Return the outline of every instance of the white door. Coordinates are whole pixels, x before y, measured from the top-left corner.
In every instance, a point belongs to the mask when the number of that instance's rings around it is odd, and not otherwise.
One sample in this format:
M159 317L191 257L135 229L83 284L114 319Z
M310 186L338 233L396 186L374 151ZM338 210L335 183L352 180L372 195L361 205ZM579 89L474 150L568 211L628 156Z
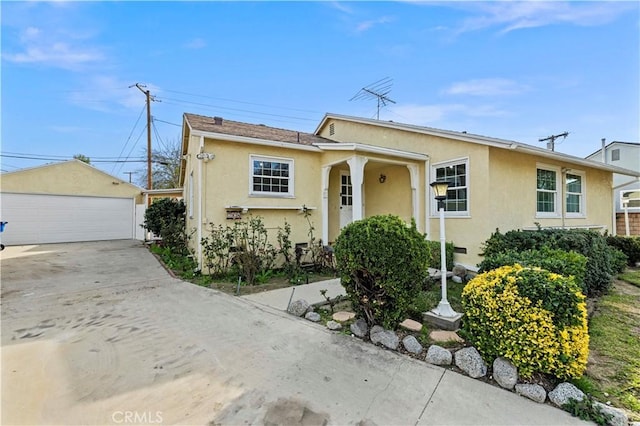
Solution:
M346 172L341 172L340 195L340 229L352 222L353 214L353 208L352 206L353 198L351 180L351 176Z
M4 245L17 245L124 239L133 239L135 235L135 206L133 198L123 198L53 195L6 193L1 193L0 198L1 205L0 220L9 222L0 237Z

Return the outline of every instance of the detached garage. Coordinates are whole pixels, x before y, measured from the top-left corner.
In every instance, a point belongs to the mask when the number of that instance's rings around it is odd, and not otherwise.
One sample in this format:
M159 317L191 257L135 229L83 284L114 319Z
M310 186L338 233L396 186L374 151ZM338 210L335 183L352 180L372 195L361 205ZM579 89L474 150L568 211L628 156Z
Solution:
M139 225L141 214L144 208L141 188L128 183L77 160L54 164L2 174L0 201L0 219L9 223L0 237L4 245L38 244L139 238L141 232Z

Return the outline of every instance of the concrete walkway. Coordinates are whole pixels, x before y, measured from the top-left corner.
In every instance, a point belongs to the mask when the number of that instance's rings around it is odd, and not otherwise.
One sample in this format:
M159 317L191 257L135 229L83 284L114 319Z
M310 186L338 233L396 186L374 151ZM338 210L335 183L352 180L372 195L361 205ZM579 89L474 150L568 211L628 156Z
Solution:
M325 297L321 294L321 290L327 290L326 296L334 300L338 295L342 296L346 295L345 290L340 283L340 278L333 279L295 286L269 291L241 296L245 299L281 310L287 310L290 301L294 301L302 298L312 305L314 305L326 302Z

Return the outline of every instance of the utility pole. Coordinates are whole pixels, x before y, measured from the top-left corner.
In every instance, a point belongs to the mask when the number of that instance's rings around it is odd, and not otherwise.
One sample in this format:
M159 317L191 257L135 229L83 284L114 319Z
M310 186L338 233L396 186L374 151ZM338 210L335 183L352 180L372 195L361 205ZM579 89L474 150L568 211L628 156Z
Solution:
M151 158L152 154L151 143L151 115L150 102L156 100L151 95L149 90L143 90L147 87L136 82L135 86L144 94L146 98L147 116L147 178L147 189L152 189L152 163Z
M564 132L556 135L552 135L546 138L539 139L539 142L549 141L551 142L547 144L548 149L550 147L551 151L554 151L555 147L555 139L559 138L560 137L566 138L569 134L569 132Z
M133 173L136 173L134 172L125 172L123 173L128 174L129 178L129 183L131 183L132 182L132 178L131 177Z

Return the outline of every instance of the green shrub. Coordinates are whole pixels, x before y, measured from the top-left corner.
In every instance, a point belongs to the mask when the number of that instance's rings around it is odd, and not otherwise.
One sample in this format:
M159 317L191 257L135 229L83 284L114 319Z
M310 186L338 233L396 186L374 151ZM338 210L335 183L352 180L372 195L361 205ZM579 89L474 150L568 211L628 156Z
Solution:
M441 268L441 245L440 241L436 241L426 240L429 250L429 258L428 263L429 267L440 270ZM445 242L445 253L446 257L447 271L452 271L454 266L454 242Z
M344 228L336 241L335 252L337 267L343 285L355 311L366 319L369 324L380 324L387 328L395 328L399 322L406 318L410 305L417 295L428 276L427 271L429 252L424 235L417 231L414 221L409 227L400 217L389 215L380 215L353 222Z
M547 373L562 379L580 377L585 370L587 364L589 337L587 327L587 314L585 300L573 278L569 278L537 268L524 268L520 265L506 266L478 275L465 286L462 295L462 302L465 310L464 333L487 361L501 356L510 360L517 367L522 377L529 377L534 373Z
M587 293L590 297L607 293L612 284L613 276L616 272L611 261L615 259L611 247L607 244L605 236L593 230L577 229L541 229L534 231L527 231L515 230L502 234L497 230L483 245L483 256L487 257L511 250L520 251L539 249L545 247L567 251L574 251L587 257L586 271L584 283Z
M625 253L618 249L614 248L610 246L610 249L608 253L609 258L609 262L614 273L615 274L619 274L625 271L628 263L628 257Z
M627 257L627 266L635 266L636 263L640 262L640 237L612 236L607 236L607 244L623 252Z
M483 261L479 264L479 272L485 272L502 266L518 264L531 267L539 267L558 274L566 276L573 276L576 282L585 293L587 291L584 283L586 270L587 258L584 256L574 251L567 251L556 249L551 249L545 246L539 249L531 249L522 251L508 250L504 252L490 255L485 257Z
M187 256L191 254L189 246L189 240L191 235L186 232L185 216L186 208L182 200L177 200L168 198L164 198L156 201L147 208L145 212L144 228L152 232L162 240L162 245L169 248L177 255Z

